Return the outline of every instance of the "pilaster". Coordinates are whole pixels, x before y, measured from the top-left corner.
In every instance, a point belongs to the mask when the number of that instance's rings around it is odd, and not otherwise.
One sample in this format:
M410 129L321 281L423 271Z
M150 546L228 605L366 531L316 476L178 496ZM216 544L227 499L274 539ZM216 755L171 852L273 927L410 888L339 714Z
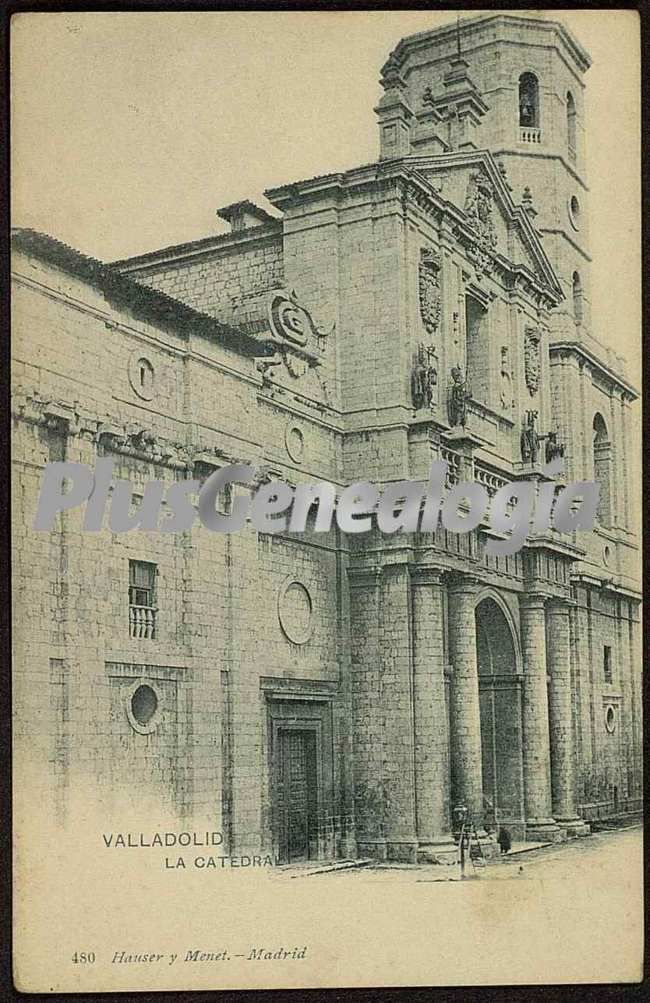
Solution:
M416 827L418 842L417 860L435 862L455 862L457 849L450 832L449 779L449 740L446 709L443 636L443 585L440 571L423 567L414 569L412 577L414 702L415 797L416 801Z
M549 719L547 684L545 596L528 593L520 598L521 635L523 664L523 760L527 835L529 839L553 840L560 835L560 829L552 815Z
M570 615L569 604L564 601L549 601L546 607L547 653L549 680L548 686L552 814L560 827L567 830L567 835L587 835L590 827L577 816L575 790L575 770L573 738L570 654Z
M449 616L449 643L452 678L450 694L450 740L452 805L461 803L467 806L478 829L483 823L483 797L479 691L476 643L475 610L478 581L472 578L460 575L451 575L448 582Z
M383 751L380 664L380 598L381 572L379 568L357 569L349 568L352 696L352 723L353 727L355 820L358 852L361 857L368 856L381 860L386 860L386 843L384 826Z

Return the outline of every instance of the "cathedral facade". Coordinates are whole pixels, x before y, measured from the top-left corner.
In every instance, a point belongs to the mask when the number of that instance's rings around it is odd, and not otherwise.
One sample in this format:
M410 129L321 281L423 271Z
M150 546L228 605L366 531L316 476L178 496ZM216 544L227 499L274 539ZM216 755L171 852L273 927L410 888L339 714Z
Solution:
M275 215L244 201L217 210L231 232L105 265L35 231L14 232L15 753L63 820L79 776L89 779L109 812L117 792L149 797L186 826L204 823L223 833L228 852L272 852L280 862L354 856L435 863L453 855L454 807L464 804L478 827L507 826L516 838L552 840L587 834L591 822L640 810L642 757L637 505L627 453L637 392L591 314L583 99L589 56L563 25L535 17L489 14L403 38L382 67L377 162L267 190ZM563 481L597 480L601 486L597 524L591 533L531 533L519 553L499 557L487 553L488 523L469 533L341 533L262 533L248 525L239 533L85 532L83 507L62 512L50 534L31 530L45 463L63 459L93 466L111 456L116 476L131 482L136 504L148 481L201 480L233 462L256 467L256 487L269 481L391 484L427 480L432 461L446 461L448 485L474 479L491 495L510 480L550 481L544 464L561 457Z

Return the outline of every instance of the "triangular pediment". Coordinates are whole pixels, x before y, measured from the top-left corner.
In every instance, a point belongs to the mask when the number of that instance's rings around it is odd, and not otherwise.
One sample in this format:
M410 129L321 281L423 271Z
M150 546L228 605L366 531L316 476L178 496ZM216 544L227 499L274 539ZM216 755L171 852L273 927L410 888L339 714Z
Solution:
M515 204L505 179L489 151L469 151L405 158L415 178L422 179L450 208L458 218L457 230L474 249L481 262L487 264L490 256L496 256L510 264L513 270L522 269L529 274L557 300L562 298L561 286L546 254L541 241L524 206Z

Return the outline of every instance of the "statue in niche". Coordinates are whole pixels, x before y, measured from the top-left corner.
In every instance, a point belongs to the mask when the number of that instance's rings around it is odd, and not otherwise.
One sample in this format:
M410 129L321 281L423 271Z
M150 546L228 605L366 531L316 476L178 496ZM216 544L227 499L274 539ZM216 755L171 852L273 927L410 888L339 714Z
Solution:
M502 410L511 410L514 405L514 400L512 388L512 375L509 360L509 350L507 346L501 346L501 367L500 371L501 377L501 388L500 399Z
M526 414L525 422L523 430L521 434L521 453L523 461L533 465L537 463L539 452L541 438L537 430L536 424L538 415L538 411L528 410Z
M434 346L426 346L421 343L416 354L412 372L411 385L413 406L417 409L433 406L434 390L437 384L436 352Z
M468 385L462 370L460 367L456 366L451 369L452 382L449 393L448 406L448 410L449 420L452 427L465 426L467 417L467 402L471 397L471 389Z
M545 462L549 463L556 459L564 456L565 452L565 446L557 441L557 432L550 432L544 437L539 438L546 438L545 449Z

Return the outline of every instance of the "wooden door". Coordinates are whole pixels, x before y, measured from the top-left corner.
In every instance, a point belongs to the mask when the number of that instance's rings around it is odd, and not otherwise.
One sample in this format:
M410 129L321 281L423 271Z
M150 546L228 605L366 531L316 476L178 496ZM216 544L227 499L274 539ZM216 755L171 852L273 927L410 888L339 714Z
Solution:
M278 734L278 753L276 779L276 799L277 805L279 856L281 862L286 863L310 859L317 855L316 809L317 801L316 745L313 730L281 729Z

